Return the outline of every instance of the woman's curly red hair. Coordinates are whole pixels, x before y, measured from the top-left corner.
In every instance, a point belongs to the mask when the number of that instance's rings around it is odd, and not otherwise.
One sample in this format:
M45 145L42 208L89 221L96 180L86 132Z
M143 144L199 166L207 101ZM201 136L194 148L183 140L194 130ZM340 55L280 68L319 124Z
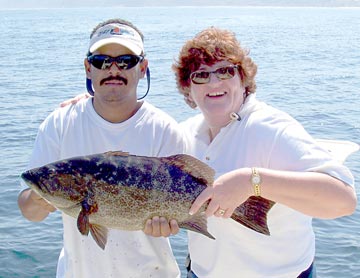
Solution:
M241 47L239 42L233 32L213 27L210 27L197 34L194 38L187 41L180 51L178 59L172 66L172 68L175 73L176 83L179 90L184 96L186 102L190 107L195 108L196 104L189 99L190 87L191 85L190 74L198 69L203 64L211 66L217 62L225 60L239 66L239 71L245 90L246 95L250 94L255 92L256 88L255 76L257 71L257 66L248 55L250 53Z

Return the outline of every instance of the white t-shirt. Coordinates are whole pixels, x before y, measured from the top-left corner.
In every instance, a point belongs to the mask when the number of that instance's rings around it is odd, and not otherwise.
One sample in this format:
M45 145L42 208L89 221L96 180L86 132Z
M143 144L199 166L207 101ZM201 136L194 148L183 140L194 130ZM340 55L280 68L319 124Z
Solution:
M41 124L30 161L29 168L37 167L58 160L76 156L112 151L124 151L134 155L153 156L167 156L179 153L183 153L184 147L183 137L176 122L168 115L148 103L144 102L136 114L126 121L121 123L111 123L106 121L95 112L91 98L77 103L78 104L56 110ZM100 249L91 236L82 236L77 228L76 219L63 213L64 245L58 263L57 278L83 278L136 277L140 278L147 277L180 277L180 272L170 246L168 239L148 236L141 231L132 231L110 230L105 250Z
M297 171L316 171L326 173L339 179L352 186L354 182L352 174L346 167L333 160L329 153L317 145L315 141L303 128L300 124L288 115L256 100L255 95L250 95L239 113L241 121L235 120L222 129L212 142L209 141L209 130L202 115L197 115L181 124L185 131L188 143L186 152L196 157L215 169L217 177L222 174L243 167L259 167L282 170ZM285 206L280 204L275 204L268 214L268 224L271 236L262 235L247 228L231 219L225 219L214 217L208 218L208 230L216 239L212 240L202 235L189 231L189 251L192 261L191 268L199 278L237 277L252 278L293 278L309 267L314 258L315 250L315 240L312 225L312 218Z

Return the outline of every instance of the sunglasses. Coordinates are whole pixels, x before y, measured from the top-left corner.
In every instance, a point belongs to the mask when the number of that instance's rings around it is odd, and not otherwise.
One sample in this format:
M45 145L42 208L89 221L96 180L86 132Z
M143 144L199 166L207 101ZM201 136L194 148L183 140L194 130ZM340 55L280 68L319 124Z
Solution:
M109 69L115 61L116 65L119 69L126 70L130 69L137 65L138 63L144 59L144 57L135 55L128 54L126 55L121 55L116 57L112 57L107 55L91 55L87 57L88 62L94 66L95 68L103 70L108 69Z
M232 66L227 66L219 68L214 71L196 71L190 74L190 78L193 83L196 84L205 84L210 82L210 75L213 74L220 80L225 80L233 78L235 75L235 70L239 67L236 65L230 65Z

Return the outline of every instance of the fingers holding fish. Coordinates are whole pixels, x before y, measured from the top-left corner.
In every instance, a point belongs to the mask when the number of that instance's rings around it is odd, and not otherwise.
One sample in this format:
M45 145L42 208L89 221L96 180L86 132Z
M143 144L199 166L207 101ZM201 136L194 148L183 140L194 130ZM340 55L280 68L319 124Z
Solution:
M206 209L205 213L207 217L214 216L227 218L231 217L231 216L233 212L236 207L231 208L233 209L227 209L231 206L227 205L227 204L226 200L222 200L222 194L218 194L217 189L213 187L207 187L206 189L201 192L192 205L189 213L192 215L196 214L196 213L205 203L209 202Z
M224 174L215 180L213 186L210 186L203 190L199 196L197 197L190 210L190 214L195 214L200 208L203 205L207 202L209 202L206 211L206 216L211 216L213 215L219 217L227 218L231 217L235 209L246 201L251 195L249 177L252 173L248 173L248 168L243 168Z
M223 217L226 211L226 209L223 209L219 207L220 208L216 211L215 215L221 217Z
M32 190L30 190L30 197L34 202L35 203L39 206L44 210L50 213L56 211L56 208L53 206L39 195Z
M202 191L195 200L192 205L189 212L190 215L195 215L202 206L207 202L213 198L213 187L211 187L209 186ZM218 209L219 205L216 206L214 203L210 202L206 210L206 216L210 216L214 214L217 209ZM210 205L211 203L211 207Z
M217 198L216 193L214 192L211 197L210 201L206 210L206 215L209 217L214 215L218 217L223 217L226 211L226 209L222 209L222 207L225 208L227 207L224 204L224 203L219 202Z
M156 216L151 219L148 219L146 222L144 230L144 233L151 236L156 237L160 237L160 233L159 218L160 217Z
M229 218L231 217L233 213L236 208L228 208L224 209L219 207L219 208L214 215L220 217L225 218Z
M207 217L213 216L227 218L231 217L231 216L234 211L236 207L228 205L225 201L221 201L219 197L220 195L217 194L216 189L212 187L208 187L199 195L193 204L190 210L190 214L192 215L196 213L200 208L203 205L207 202L209 202L206 209L205 213Z
M230 208L228 204L224 202L221 202L217 199L216 192L215 193L210 201L206 210L206 214L208 217L213 215L217 217L226 218L230 218L236 207L234 208Z
M221 209L226 210L223 217L229 217L229 213L231 215L237 207L244 203L252 194L250 179L251 173L249 169L245 168L241 168L225 174L220 176L214 181L213 188L213 196L212 200L220 205Z
M171 232L172 235L176 235L179 231L180 230L178 224L176 220L172 219L170 222L170 226Z
M179 231L179 227L176 220L171 220L169 223L168 220L164 217L160 217L156 216L151 219L148 219L146 222L144 230L143 230L145 234L155 237L168 237L168 236L177 234Z

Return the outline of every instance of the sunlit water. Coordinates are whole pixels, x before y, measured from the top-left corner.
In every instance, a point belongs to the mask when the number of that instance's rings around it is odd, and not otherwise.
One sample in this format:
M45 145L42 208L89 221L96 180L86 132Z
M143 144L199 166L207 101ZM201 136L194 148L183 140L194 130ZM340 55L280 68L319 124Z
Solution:
M90 31L99 22L112 17L122 17L135 23L145 33L145 45L152 75L151 93L146 99L166 111L180 121L197 112L187 107L177 92L170 67L184 41L202 29L212 25L233 30L244 45L248 47L259 68L257 80L259 98L289 113L299 120L315 138L350 140L359 143L360 128L359 123L360 53L359 49L360 41L360 9L320 8L251 8L229 7L216 8L204 7L162 8L122 8L76 9L9 11L0 11L0 59L1 63L0 84L0 145L1 149L0 174L0 277L54 277L58 253L62 244L62 230L60 214L55 213L42 223L30 223L19 214L16 201L19 189L19 175L27 163L39 124L61 101L84 91L84 81L83 58L86 53ZM360 206L354 215L335 220L314 220L317 247L316 260L319 278L343 277L348 278L360 277ZM186 233L182 232L171 239L176 256L182 269L186 252ZM360 153L351 156L346 162L358 181L360 176ZM144 83L138 93L145 92Z

